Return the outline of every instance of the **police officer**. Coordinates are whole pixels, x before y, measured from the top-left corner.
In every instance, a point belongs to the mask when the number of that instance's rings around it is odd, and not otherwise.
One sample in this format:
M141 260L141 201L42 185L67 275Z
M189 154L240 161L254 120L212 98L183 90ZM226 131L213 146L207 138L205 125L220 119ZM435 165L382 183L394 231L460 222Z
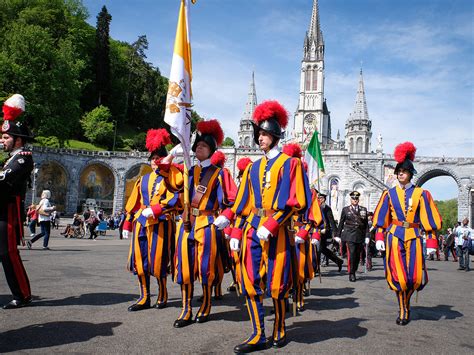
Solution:
M24 212L24 200L27 186L33 167L32 153L23 147L27 141L33 138L27 126L14 120L25 111L25 101L22 95L16 94L6 100L3 106L4 120L1 130L0 144L5 152L9 152L9 157L0 171L0 258L6 278L14 299L2 307L6 309L10 309L23 307L31 302L31 291L28 277L19 254L17 246L23 241L23 223L25 219Z
M360 193L357 191L353 191L349 194L351 199L351 205L347 206L343 208L337 232L337 236L346 242L347 247L348 263L349 281L354 282L356 281L355 271L357 271L360 259L360 256L366 236L368 232L368 216L366 207L359 206L359 201Z

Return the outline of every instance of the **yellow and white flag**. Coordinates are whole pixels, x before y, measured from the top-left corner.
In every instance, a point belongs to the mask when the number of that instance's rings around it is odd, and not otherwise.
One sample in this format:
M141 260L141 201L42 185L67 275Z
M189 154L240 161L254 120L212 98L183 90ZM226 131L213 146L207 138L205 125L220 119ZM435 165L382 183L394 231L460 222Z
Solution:
M192 67L190 37L189 24L189 0L181 0L173 55L167 95L165 116L163 120L171 126L171 131L180 141L182 146L185 162L188 168L190 167L190 159L189 154L191 147L190 141L191 131L191 122L192 90L191 86L192 78ZM194 4L196 0L191 0Z

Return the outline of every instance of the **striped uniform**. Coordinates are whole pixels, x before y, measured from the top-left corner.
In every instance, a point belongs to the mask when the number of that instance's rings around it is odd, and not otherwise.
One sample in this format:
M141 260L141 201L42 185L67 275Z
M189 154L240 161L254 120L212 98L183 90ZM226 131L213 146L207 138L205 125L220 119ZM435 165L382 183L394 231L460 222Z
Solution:
M288 229L290 219L293 215L304 212L307 207L307 192L309 188L303 174L300 160L291 158L285 154L279 153L274 157L270 159L264 157L250 165L245 170L232 211L234 212L238 220L247 209L252 208L243 226L241 249L241 268L242 292L247 298L247 304L250 317L253 327L253 334L245 341L250 344L259 344L265 341L264 322L263 296L266 290L267 294L272 297L275 309L275 321L273 339L278 340L285 336L285 302L293 284L291 247L295 244ZM267 228L272 234L268 242L260 241L256 232L261 225Z
M157 171L145 175L138 179L124 209L127 211L126 223L132 223L133 227L129 256L128 269L138 276L141 295L137 304L150 303L150 275L156 276L159 286L159 292L157 304L167 303L167 292L166 281L168 269L171 259L170 251L174 240L175 226L174 213L179 205L178 194L169 190L163 176ZM148 207L152 208L154 216L147 219L142 215L142 211Z
M400 319L409 319L409 306L410 298L415 290L422 290L427 283L428 279L422 247L422 240L420 228L427 232L427 247L437 248L437 243L435 231L440 229L442 222L441 217L430 193L422 188L411 186L405 190L397 186L383 192L373 216L373 224L377 229L376 240L384 240L384 231L386 235L386 254L384 260L386 278L390 289L396 291L400 307Z
M315 272L318 268L318 255L316 247L311 243L311 239L316 239L320 240L318 229L323 220L322 213L317 198L314 198L318 195L314 189L305 196L315 197L310 200L306 201L310 207L303 218L302 214L298 216L298 221L294 223L299 229L297 235L305 240L305 243L297 245L296 251L299 269L298 276L297 292L296 296L297 302L297 307L304 307L303 287L305 282L314 278Z
M174 261L176 270L175 281L182 286L183 308L178 320L189 320L192 316L192 309L191 302L193 294L193 286L195 278L199 278L203 288L203 302L196 316L209 316L211 308L211 288L218 279L219 270L217 261L220 257L221 245L224 241L223 233L212 224L218 211L227 209L234 204L236 187L234 181L226 175L222 169L213 165L202 167L198 163L189 170L189 198L192 202L197 187L209 169L213 170L205 191L195 212L190 232L185 231L183 221L178 222L176 234L176 249ZM182 178L177 171L174 171L174 177L170 175L169 180L177 190L182 184Z

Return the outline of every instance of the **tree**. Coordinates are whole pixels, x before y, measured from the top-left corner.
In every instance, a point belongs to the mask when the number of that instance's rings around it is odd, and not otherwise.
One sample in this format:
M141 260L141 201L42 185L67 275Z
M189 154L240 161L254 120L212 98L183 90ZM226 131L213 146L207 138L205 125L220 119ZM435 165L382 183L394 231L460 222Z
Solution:
M114 133L114 126L112 122L109 122L112 116L110 110L106 107L101 105L89 112L84 115L81 121L82 126L84 131L84 135L91 143L105 145L110 146L112 142Z
M110 93L110 61L109 54L110 50L109 46L109 34L110 24L112 17L108 12L105 4L97 17L96 38L96 78L98 94L98 105L107 104L108 96Z
M222 146L227 146L234 147L235 145L235 143L233 139L229 137L226 137L223 142Z
M441 215L443 222L442 230L440 232L444 234L447 230L447 228L452 228L457 221L458 215L458 203L457 199L449 199L451 200L439 201L434 201Z

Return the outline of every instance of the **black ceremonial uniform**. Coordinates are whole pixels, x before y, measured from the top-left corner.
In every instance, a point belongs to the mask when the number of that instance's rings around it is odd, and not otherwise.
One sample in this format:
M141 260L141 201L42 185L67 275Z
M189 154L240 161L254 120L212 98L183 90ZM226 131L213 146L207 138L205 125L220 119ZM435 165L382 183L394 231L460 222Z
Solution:
M341 240L346 242L347 247L348 265L348 270L350 277L350 281L355 281L355 273L358 267L361 253L368 229L368 217L366 208L358 205L351 205L343 208L337 232L337 236L341 237Z
M332 239L333 235L337 230L336 224L333 216L332 209L325 203L320 206L323 218L325 233L321 235L320 253L324 255L329 259L338 265L340 271L342 267L343 260L337 257L332 250L327 247L329 239Z
M30 152L23 147L13 151L8 159L0 171L0 259L3 266L7 281L13 295L13 299L27 304L31 299L31 293L29 281L17 247L22 242L23 236L23 221L25 220L24 209L24 200L27 186L33 167L33 160Z

